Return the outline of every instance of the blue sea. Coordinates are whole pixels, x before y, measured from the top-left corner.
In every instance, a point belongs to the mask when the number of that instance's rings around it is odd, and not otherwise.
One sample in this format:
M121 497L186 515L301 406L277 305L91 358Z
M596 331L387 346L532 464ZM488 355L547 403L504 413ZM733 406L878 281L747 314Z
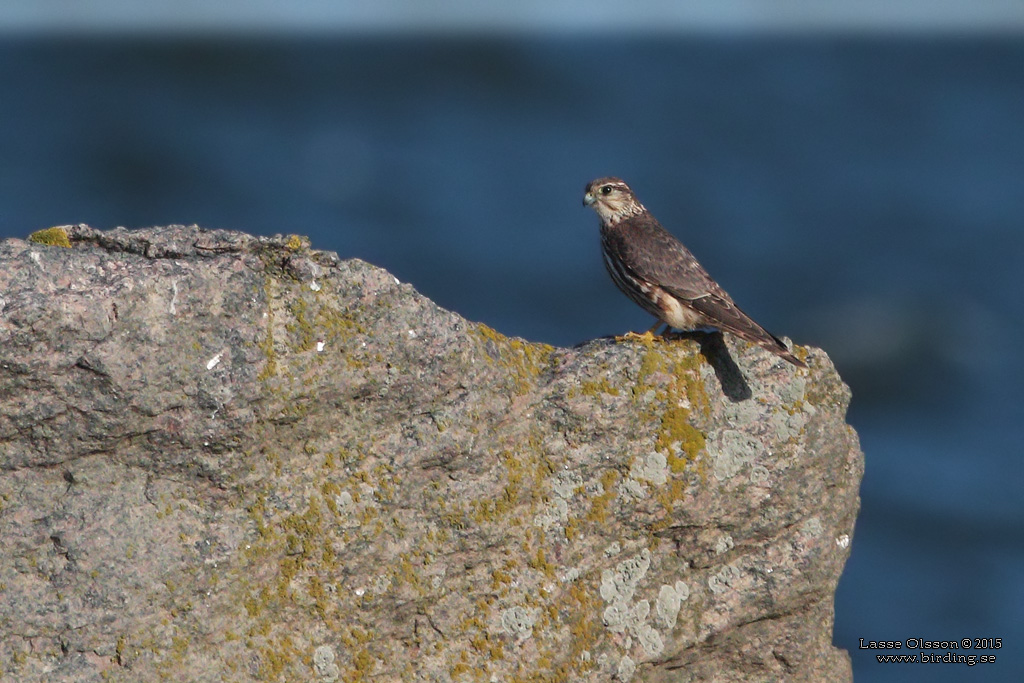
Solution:
M626 37L545 35L532 38L406 37L383 36L258 39L5 38L0 45L0 237L19 236L53 225L82 222L101 228L190 223L262 234L308 234L314 246L381 265L441 305L509 335L562 346L649 326L651 320L613 287L601 264L595 216L580 205L584 183L601 175L620 175L752 316L776 334L825 348L854 392L849 419L860 435L867 462L853 552L837 594L835 643L851 651L857 681L1024 681L1024 277L1024 37ZM859 640L1002 638L1001 650L963 652L997 655L995 664L879 664Z

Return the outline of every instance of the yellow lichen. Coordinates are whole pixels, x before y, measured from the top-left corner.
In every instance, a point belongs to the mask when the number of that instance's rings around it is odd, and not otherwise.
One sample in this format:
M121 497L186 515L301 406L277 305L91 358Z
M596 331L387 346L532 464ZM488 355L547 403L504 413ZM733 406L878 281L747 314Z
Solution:
M518 394L525 394L535 385L538 378L549 367L555 347L545 344L530 343L521 339L507 337L481 323L476 325L476 331L483 340L491 343L498 357L495 361L510 372L514 390ZM485 352L485 357L495 363L490 353Z
M277 353L275 348L274 331L274 320L275 322L273 299L274 290L273 285L273 280L269 275L264 278L264 295L267 307L266 316L267 324L265 336L260 346L264 353L266 363L257 376L258 380L262 381L277 375Z
M72 246L67 233L64 227L53 227L37 231L29 235L28 241L39 244L69 248Z
M608 512L615 497L614 487L620 476L617 470L611 469L606 469L601 477L601 482L603 489L602 493L594 497L591 501L591 507L586 516L586 520L591 522L604 523L607 519Z
M271 639L261 651L261 659L259 673L260 677L267 680L277 680L293 662L298 652L287 633L276 639Z
M693 461L705 447L705 437L703 433L691 424L690 412L679 406L671 406L662 413L661 424L656 442L656 448L666 454L666 459L673 472L678 474L685 470L687 463ZM680 450L683 457L675 451L676 444Z
M532 557L528 559L527 563L531 568L544 573L550 579L554 579L556 575L556 566L549 562L543 548L538 547Z
M578 519L570 517L564 524L564 532L567 540L571 542L580 537L580 523Z
M607 378L600 378L602 379L590 381L583 381L578 388L572 388L568 393L570 398L580 395L592 397L602 395L619 396L620 392L619 388L611 384Z
M635 401L639 400L653 390L656 401L665 405L659 412L656 407L650 410L651 417L659 421L655 442L655 447L666 455L667 461L674 473L678 474L684 471L688 463L693 462L705 447L705 435L694 423L694 410L703 417L710 415L710 402L699 376L698 364L700 356L695 354L679 353L671 360L667 356L673 352L654 348L652 344L644 354L633 391ZM657 373L667 374L667 380L653 384L649 380Z

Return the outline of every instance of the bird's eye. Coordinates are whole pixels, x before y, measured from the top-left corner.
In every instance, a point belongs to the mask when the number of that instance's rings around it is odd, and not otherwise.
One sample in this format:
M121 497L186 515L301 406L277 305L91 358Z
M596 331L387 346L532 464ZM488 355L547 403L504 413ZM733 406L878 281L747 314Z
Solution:
M610 185L606 185L602 187L601 187L600 191L602 195L608 195L612 192L612 187Z

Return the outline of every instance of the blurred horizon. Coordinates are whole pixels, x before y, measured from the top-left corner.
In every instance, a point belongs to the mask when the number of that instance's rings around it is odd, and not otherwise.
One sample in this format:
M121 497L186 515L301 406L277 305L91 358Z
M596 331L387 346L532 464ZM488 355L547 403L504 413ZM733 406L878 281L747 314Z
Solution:
M63 0L7 0L0 5L0 33L180 35L275 35L303 33L343 35L350 32L370 34L516 34L601 32L670 34L751 32L760 34L801 32L884 33L1002 34L1024 31L1024 4L1013 0L868 0L853 2L838 0L702 0L684 3L673 0L636 0L625 11L621 0L521 0L515 3L482 3L475 0L451 0L429 3L418 0L380 0L372 3L329 0L295 0L286 4L273 0L223 0L215 3L174 1L102 0L80 4Z

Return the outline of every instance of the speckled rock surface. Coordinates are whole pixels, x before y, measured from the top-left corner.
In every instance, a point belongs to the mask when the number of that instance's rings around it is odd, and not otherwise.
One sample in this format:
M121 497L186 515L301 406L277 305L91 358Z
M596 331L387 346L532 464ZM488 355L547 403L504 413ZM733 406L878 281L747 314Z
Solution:
M23 681L772 681L843 681L851 677L847 655L832 646L833 592L849 551L863 463L856 436L844 420L849 394L823 352L801 348L812 369L804 372L739 341L702 355L697 341L594 340L573 350L513 340L436 306L382 269L310 249L302 238L263 238L177 226L132 232L71 226L26 240L0 242L0 645L0 679Z

